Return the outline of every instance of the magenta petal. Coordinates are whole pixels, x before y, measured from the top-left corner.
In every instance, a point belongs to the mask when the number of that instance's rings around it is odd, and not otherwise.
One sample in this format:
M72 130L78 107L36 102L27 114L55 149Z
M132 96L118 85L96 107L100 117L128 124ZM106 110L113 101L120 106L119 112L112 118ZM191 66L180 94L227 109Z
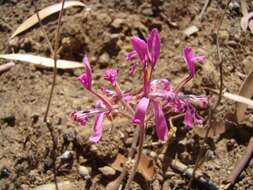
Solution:
M85 66L85 73L83 73L80 77L79 75L78 79L81 83L86 89L91 90L92 82L92 70L87 57L86 55L83 59L83 62Z
M192 59L194 56L191 48L184 48L183 52L184 60L187 66L189 74L191 78L195 75L195 65L193 61L192 60Z
M86 113L82 111L76 111L71 113L71 118L75 121L84 126L84 124L85 126L88 120L88 117Z
M127 59L128 61L131 60L135 59L137 56L137 54L135 50L132 51L127 54Z
M150 100L148 98L144 97L139 101L139 103L137 105L135 112L135 113L134 117L132 121L134 124L138 124L142 125L144 124L145 114L147 110L149 103Z
M117 76L118 73L116 69L110 68L108 70L107 68L104 74L104 79L112 83L112 85L115 85L116 84Z
M166 120L164 116L163 110L162 109L159 103L160 102L152 101L154 114L155 118L156 130L157 136L158 134L159 139L164 141L167 140L168 136L168 128Z
M192 128L193 126L193 117L194 117L192 112L190 108L188 108L185 113L184 120L184 125L188 128Z
M159 79L157 80L158 79L154 80L151 83L151 91L154 92L164 92L171 91L171 86L170 82L166 79Z
M105 113L103 111L102 113L98 113L95 118L95 122L93 127L94 133L89 139L90 142L93 143L97 143L100 139L102 136L102 132L103 128L102 124Z
M195 74L195 62L200 61L202 61L206 58L203 56L199 56L194 54L192 48L184 48L183 53L184 60L187 66L190 78L193 78Z
M150 55L152 67L153 65L154 67L160 55L160 37L159 32L155 27L149 34L147 41L149 53Z
M147 43L143 40L136 36L135 36L131 38L131 42L134 49L139 57L142 63L143 62L146 60L147 54Z

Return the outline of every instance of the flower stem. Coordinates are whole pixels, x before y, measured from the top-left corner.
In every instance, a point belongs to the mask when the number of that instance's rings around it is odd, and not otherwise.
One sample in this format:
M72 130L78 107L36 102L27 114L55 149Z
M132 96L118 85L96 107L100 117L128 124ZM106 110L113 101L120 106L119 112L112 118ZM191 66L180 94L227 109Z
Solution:
M143 147L144 142L145 130L144 125L143 125L141 126L140 127L139 138L139 142L138 151L136 156L134 165L132 170L130 174L126 185L125 190L129 190L130 188L131 183L133 180L139 164L140 160Z
M125 164L121 173L119 177L114 181L110 183L106 186L106 190L118 190L121 184L127 173L127 168L126 164ZM128 157L131 158L135 155L134 154L136 147L138 139L140 132L139 128L137 127L135 132L134 137L130 151L130 152Z

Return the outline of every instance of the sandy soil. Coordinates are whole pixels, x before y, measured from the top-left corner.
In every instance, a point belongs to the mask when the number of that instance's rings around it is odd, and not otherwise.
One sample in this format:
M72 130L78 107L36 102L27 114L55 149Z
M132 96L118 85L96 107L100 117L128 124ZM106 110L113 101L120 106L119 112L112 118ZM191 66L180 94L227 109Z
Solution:
M95 145L88 144L88 139L90 134L91 123L86 127L80 127L69 118L71 111L90 107L95 101L83 88L75 78L82 73L82 69L58 72L56 88L49 115L56 137L56 147L53 146L51 134L43 120L53 74L52 69L40 69L31 64L21 62L17 62L16 66L7 72L0 75L0 189L29 189L44 184L52 183L54 179L54 155L56 155L57 181L69 181L74 185L74 189L104 189L106 185L117 177L120 173L110 174L101 172L99 168L110 165L119 153L127 155L127 149L130 147L134 129L127 121L119 119L114 122L116 132L111 133L107 126L101 141ZM123 88L127 89L138 85L139 76L128 77L129 64L126 60L126 53L132 50L129 41L132 35L146 36L147 32L156 26L161 32L162 49L158 66L154 74L155 78L168 78L175 86L187 72L182 55L182 49L189 46L207 57L206 62L197 65L197 74L195 79L184 88L185 92L202 95L207 95L213 103L218 97L206 88L218 89L219 80L218 59L216 54L215 33L217 29L217 25L225 6L225 1L212 1L200 22L197 18L205 1L181 0L171 1L151 0L139 1L124 0L120 1L116 0L106 1L82 1L91 7L91 11L88 15L83 8L72 8L65 11L61 36L61 45L60 58L70 60L81 61L84 54L88 55L95 72L94 77L95 86L103 85L102 74L105 68L114 66L119 69L119 80ZM187 177L170 167L170 161L176 158L188 166L194 166L200 147L205 142L191 130L187 130L182 127L182 121L178 120L175 125L178 129L176 136L170 144L148 147L143 151L154 154L152 158L156 169L156 173L152 181L146 181L139 173L131 189L185 189L189 181ZM208 139L207 145L213 156L201 166L200 170L209 178L222 189L237 160L242 156L252 134L252 112L241 126L228 121L227 115L234 112L234 102L223 99L215 116L216 120L227 126L228 130L224 134ZM242 82L252 66L253 39L248 30L245 34L240 27L241 12L239 8L231 6L227 12L220 33L220 43L222 54L224 58L224 85L228 92L237 93ZM44 56L51 56L44 36L37 26L10 41L7 40L15 29L27 18L35 12L29 0L18 1L14 0L0 1L0 53L27 53ZM236 184L234 189L243 190L253 189L253 160L241 175ZM42 22L52 42L56 28L57 14ZM197 33L189 37L183 36L182 31L190 25L195 25L200 29ZM151 130L147 130L146 145L158 141ZM53 4L54 0L38 0L37 4L40 9ZM72 157L68 160L63 161L59 158L65 151L71 151ZM79 173L80 166L87 168L89 175ZM192 188L199 190L205 189L196 181ZM203 109L200 114L207 117L207 112ZM4 64L7 60L0 60L0 64Z

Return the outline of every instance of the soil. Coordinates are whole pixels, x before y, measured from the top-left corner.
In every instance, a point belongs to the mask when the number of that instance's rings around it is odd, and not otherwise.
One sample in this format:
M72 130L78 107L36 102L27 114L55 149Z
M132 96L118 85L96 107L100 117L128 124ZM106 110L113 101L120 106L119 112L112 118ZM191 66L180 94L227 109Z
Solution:
M84 127L79 126L71 120L69 116L72 111L88 108L94 105L94 98L88 94L76 79L84 70L78 69L69 71L59 70L57 77L57 82L49 114L49 118L55 138L55 145L52 140L52 134L43 119L52 82L53 69L40 69L31 64L17 61L15 67L0 75L0 189L31 189L44 184L53 183L55 168L57 172L57 181L70 181L76 190L83 189L103 189L121 173L117 171L115 174L102 173L100 167L110 166L118 153L126 155L132 141L134 129L130 123L122 119L115 120L112 134L109 122L105 124L103 136L99 143L91 145L88 141L91 131L92 123ZM208 89L219 90L219 83L218 58L216 52L216 34L217 26L226 5L225 1L212 1L204 14L202 21L197 20L205 1L181 0L170 1L154 0L135 1L131 0L113 0L109 1L101 0L93 1L84 1L92 10L88 12L82 8L71 8L65 11L61 31L59 57L63 59L81 61L84 54L88 55L94 71L94 88L98 87L104 84L102 78L104 69L108 67L116 67L119 71L119 81L123 89L136 88L141 78L139 74L130 77L128 73L130 64L126 59L126 54L131 50L130 39L133 35L146 36L148 31L156 26L161 33L161 54L158 65L154 74L154 78L168 78L175 86L187 73L182 54L183 47L192 47L198 53L207 56L206 62L197 64L197 73L195 79L184 87L184 92L199 95L207 95L214 104L218 96ZM161 189L165 190L176 189L186 189L190 179L183 174L171 168L170 163L172 159L177 159L188 166L193 167L205 141L191 130L182 128L182 120L177 120L174 124L177 128L176 135L170 143L151 146L157 140L151 128L147 130L145 145L148 144L148 148L144 148L144 153L151 155L156 169L154 179L149 182L138 173L131 189ZM253 133L252 124L252 112L249 112L243 124L237 125L226 116L234 112L235 103L223 98L214 117L217 122L227 126L227 130L222 134L208 139L206 144L212 156L198 169L208 178L212 180L222 190L227 178L233 169L236 163L242 156ZM230 93L238 93L240 86L252 67L253 38L249 31L243 33L240 26L241 15L239 6L231 5L227 11L220 32L220 44L222 55L224 59L224 88ZM30 0L8 0L0 2L0 53L26 53L50 57L50 51L44 36L41 32L38 25L11 40L8 40L15 29L26 19L35 12ZM237 180L234 189L243 190L253 189L253 160ZM54 42L54 32L57 27L57 15L52 15L43 22L50 40ZM192 24L199 28L199 32L187 37L181 32ZM54 4L53 0L36 0L39 9ZM198 190L207 189L195 181L192 188ZM86 168L88 174L80 173L80 166ZM207 111L201 110L201 115L207 118ZM70 154L69 159L61 159L63 155ZM4 64L7 60L0 60L0 64ZM250 9L253 4L249 1ZM236 4L240 1L231 1Z

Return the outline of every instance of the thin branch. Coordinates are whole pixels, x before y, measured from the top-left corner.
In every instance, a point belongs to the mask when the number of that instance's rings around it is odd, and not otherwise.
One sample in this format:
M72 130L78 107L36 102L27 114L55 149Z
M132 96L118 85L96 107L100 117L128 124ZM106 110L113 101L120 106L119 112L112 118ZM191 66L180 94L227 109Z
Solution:
M204 5L202 9L200 15L199 13L198 19L201 21L204 14L207 9L207 8L211 2L211 0L206 0Z
M48 36L42 23L41 18L40 18L38 9L36 3L35 4L34 0L32 0L32 4L34 7L37 18L38 19L41 31L41 32L44 36L45 38L51 53L53 56L54 51L51 43Z
M133 168L130 174L126 185L125 190L129 190L130 188L131 183L133 180L137 170L139 164L142 151L144 142L145 132L145 126L143 125L144 126L140 126L139 138L139 142L138 151L136 155L136 156Z
M220 77L220 81L219 96L217 101L213 109L213 111L215 111L217 107L220 103L222 98L223 86L224 85L223 82L223 59L220 51L219 40L219 34L221 27L222 24L225 16L226 14L226 10L227 10L229 5L231 1L232 0L228 0L227 4L226 5L225 9L223 13L217 28L216 37L216 43L217 53L219 61L219 67Z
M220 82L220 83L218 99L214 107L214 108L209 107L209 113L207 119L207 121L209 121L208 127L205 135L204 142L206 142L210 131L212 126L212 120L213 114L217 108L221 101L223 93L223 61L220 50L219 41L219 34L226 12L231 1L232 0L228 0L228 1L225 8L218 25L216 35L216 41L217 53L219 61ZM189 182L188 187L189 188L191 187L193 179L194 179L196 170L202 165L205 160L204 155L205 157L206 152L203 148L202 146L199 154L200 155L198 155L196 163L193 170L193 173Z
M53 80L49 97L45 114L44 118L44 122L47 122L47 118L51 103L52 98L53 96L54 88L56 83L57 67L57 60L58 50L59 42L60 30L61 22L63 14L64 4L65 4L65 0L62 0L62 5L58 20L58 24L56 33L55 34L54 53L53 51L54 67Z
M171 163L171 167L176 170L177 170L186 175L186 176L191 178L194 177L194 179L198 181L206 187L206 189L211 190L219 190L219 189L215 183L208 179L205 179L201 173L199 171L196 176L196 178L193 172L193 169L188 167L184 164L177 160L173 160Z

